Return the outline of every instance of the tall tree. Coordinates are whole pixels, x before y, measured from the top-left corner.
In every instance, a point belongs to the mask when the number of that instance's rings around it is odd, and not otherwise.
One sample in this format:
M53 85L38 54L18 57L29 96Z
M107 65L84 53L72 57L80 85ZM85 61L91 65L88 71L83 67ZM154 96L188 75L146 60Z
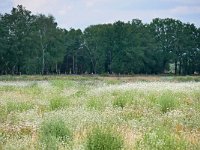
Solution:
M81 54L82 36L82 32L79 28L79 30L71 29L70 31L66 32L65 33L65 58L64 60L65 64L64 69L69 73L78 74L76 73L83 72L80 70L81 66L79 69L80 64L79 59L83 56L79 55Z
M37 33L36 36L38 40L36 40L39 51L39 56L38 56L42 65L41 68L41 73L44 74L50 72L48 71L56 70L56 72L58 71L57 68L58 63L60 63L63 59L62 55L64 55L64 46L62 46L63 42L62 41L63 36L61 35L64 33L57 28L57 24L53 16L49 16L47 17L44 15L40 15L36 17L35 28Z

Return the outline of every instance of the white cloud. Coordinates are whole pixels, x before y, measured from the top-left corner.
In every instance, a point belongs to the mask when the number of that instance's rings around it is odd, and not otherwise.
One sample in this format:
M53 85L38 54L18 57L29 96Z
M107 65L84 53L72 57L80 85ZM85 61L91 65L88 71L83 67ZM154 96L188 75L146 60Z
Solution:
M200 0L153 0L149 1L145 0L12 0L15 7L20 4L24 5L27 9L32 11L34 13L43 13L47 15L51 14L55 17L57 22L59 26L69 29L71 27L80 28L84 28L91 24L108 23L113 22L119 20L125 21L129 21L135 18L141 19L145 22L150 22L154 18L160 17L161 18L171 17L177 19L188 22L189 21L194 21L198 25L200 25L200 20L196 20L197 16L200 16Z
M55 14L53 13L58 14L56 13L63 15L67 13L68 10L69 12L72 8L71 3L66 3L66 1L64 0L30 0L32 1L28 0L13 0L13 6L15 6L15 7L20 4L21 5L25 6L26 8L26 9L30 10L34 13L38 13L51 14Z
M28 9L34 12L34 13L38 13L45 10L46 9L45 6L45 4L46 6L48 1L46 0L31 0L33 1L25 0L13 0L13 6L16 7L18 5L22 5L26 7Z
M200 6L180 6L176 7L170 10L170 14L171 13L178 15L182 15L193 14L200 13Z

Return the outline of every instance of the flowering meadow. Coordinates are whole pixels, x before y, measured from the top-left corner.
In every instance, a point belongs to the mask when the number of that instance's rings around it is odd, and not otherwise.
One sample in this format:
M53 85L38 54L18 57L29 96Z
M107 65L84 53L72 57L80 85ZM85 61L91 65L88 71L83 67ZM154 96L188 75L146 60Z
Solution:
M147 76L127 77L111 77L89 76L1 76L0 79L0 149L5 150L19 150L26 149L33 150L37 149L82 150L113 150L117 149L130 150L200 150L200 77L196 76L192 77L188 76L182 77Z

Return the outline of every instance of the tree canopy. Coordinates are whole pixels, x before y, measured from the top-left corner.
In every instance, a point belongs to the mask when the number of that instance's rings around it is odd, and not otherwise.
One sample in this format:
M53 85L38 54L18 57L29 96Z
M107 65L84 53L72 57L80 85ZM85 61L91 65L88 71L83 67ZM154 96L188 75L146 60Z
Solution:
M100 74L104 73L127 74L156 74L171 73L184 75L200 73L200 28L197 28L194 24L184 23L179 20L168 18L163 19L157 18L153 19L151 23L145 25L140 19L134 19L128 22L117 21L116 23L92 25L88 27L83 31L72 29L68 30L59 28L53 16L46 16L42 14L36 15L32 14L31 11L25 9L22 5L18 5L17 8L13 8L10 14L0 14L0 74L39 74L68 73L76 74L91 73Z

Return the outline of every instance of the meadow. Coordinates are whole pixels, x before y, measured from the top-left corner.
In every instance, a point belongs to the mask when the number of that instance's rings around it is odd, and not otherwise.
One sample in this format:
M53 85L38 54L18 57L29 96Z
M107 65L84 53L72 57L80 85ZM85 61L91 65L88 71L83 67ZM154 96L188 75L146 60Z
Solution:
M0 76L0 149L5 150L20 150L27 149L31 150L40 149L45 149L52 150L57 149L62 150L66 149L73 150L168 150L200 150L200 76L180 76L176 77L170 76L144 76L114 77L92 76L62 76Z

